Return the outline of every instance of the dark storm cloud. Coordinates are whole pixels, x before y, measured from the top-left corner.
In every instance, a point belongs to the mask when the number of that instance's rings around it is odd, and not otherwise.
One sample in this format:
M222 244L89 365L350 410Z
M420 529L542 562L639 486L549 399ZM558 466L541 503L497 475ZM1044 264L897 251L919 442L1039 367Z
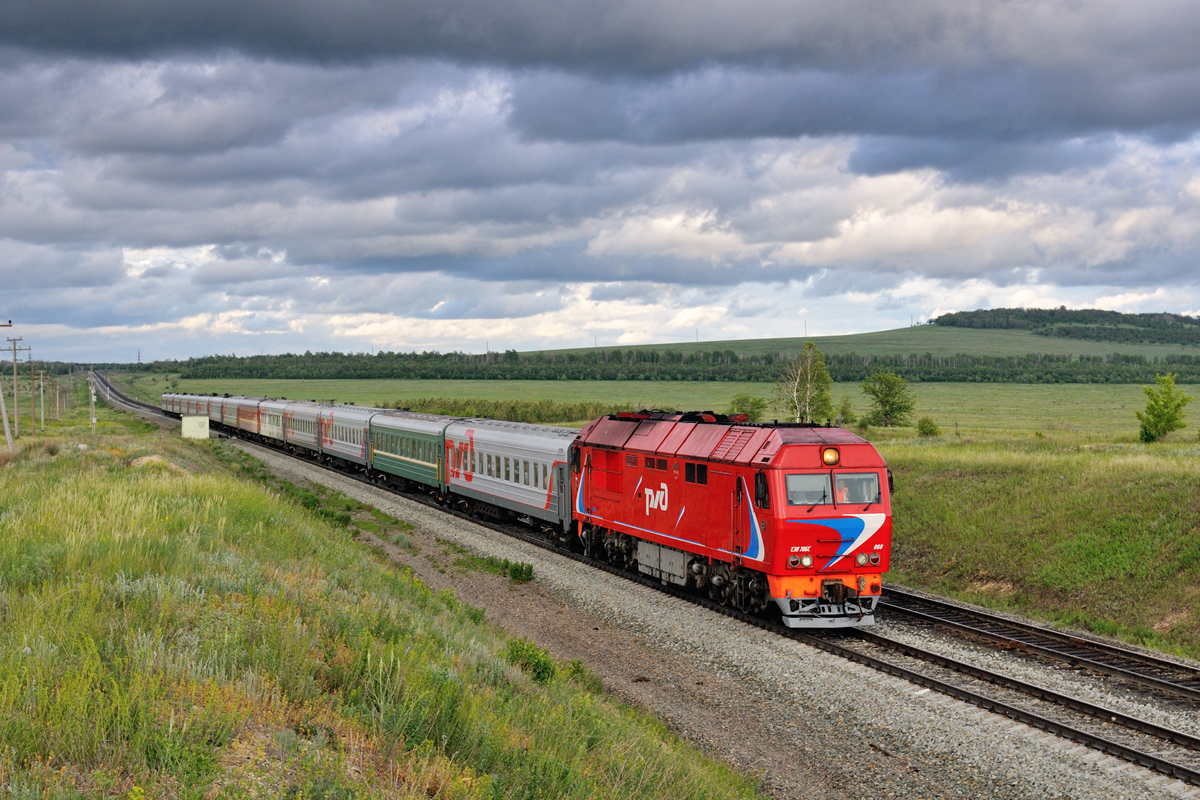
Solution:
M569 141L616 140L653 144L722 139L848 135L923 138L930 150L943 140L964 148L984 149L1001 160L1054 167L1058 158L1047 158L1047 138L1064 139L1113 132L1150 135L1158 139L1186 138L1200 124L1200 68L1168 75L1114 74L1109 66L1083 71L1006 64L970 69L795 71L712 68L659 79L607 79L557 72L522 74L514 83L511 123L530 138Z
M204 0L168 4L153 0L11 0L0 7L0 42L48 51L138 58L177 52L234 49L271 58L330 61L399 57L428 57L518 67L540 65L611 72L680 70L715 61L840 67L861 64L922 65L987 58L1081 62L1105 53L1123 62L1148 60L1167 70L1191 62L1200 26L1191 3L1179 2L1049 4L1041 2L992 3L981 0L937 0L899 4L852 0L833 4L816 0L715 0L701 4L679 0L422 0L328 2Z
M176 54L239 51L261 58L336 63L409 58L515 68L512 121L530 137L572 141L602 139L657 143L722 138L863 134L987 141L1087 135L1108 130L1185 138L1200 118L1200 72L1194 43L1200 39L1200 18L1188 2L1063 4L937 1L902 4L718 0L700 5L674 0L627 2L591 0L469 0L325 3L125 0L25 0L0 5L0 43L41 52L138 59ZM192 148L274 140L283 130L279 108L302 114L362 93L364 83L342 70L306 86L273 79L270 66L214 77L193 71L165 77L168 90L148 113L93 123L80 143L102 148ZM271 84L265 103L252 83ZM171 112L186 103L187 114Z

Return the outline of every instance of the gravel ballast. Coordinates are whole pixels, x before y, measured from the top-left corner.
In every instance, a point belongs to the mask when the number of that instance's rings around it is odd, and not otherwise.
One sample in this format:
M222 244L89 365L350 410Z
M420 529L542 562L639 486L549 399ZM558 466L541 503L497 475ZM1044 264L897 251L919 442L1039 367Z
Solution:
M549 648L557 658L579 658L603 679L606 689L661 716L678 733L761 780L764 791L777 798L844 796L859 798L1135 798L1200 797L1200 790L1090 749L625 580L399 496L268 449L237 442L285 480L323 484L413 525L420 555L404 554L376 539L375 543L437 588L454 587L462 599L485 608L491 621ZM477 572L457 573L436 564L439 538L479 554L533 564L534 583L519 587L497 576ZM1000 671L1004 657L898 625L878 629L922 647L939 638L963 660L987 659L988 667ZM1065 691L1098 693L1081 678L1029 661L1020 662L1021 677L1060 685ZM1095 697L1181 728L1194 727L1167 711L1144 712L1132 698Z

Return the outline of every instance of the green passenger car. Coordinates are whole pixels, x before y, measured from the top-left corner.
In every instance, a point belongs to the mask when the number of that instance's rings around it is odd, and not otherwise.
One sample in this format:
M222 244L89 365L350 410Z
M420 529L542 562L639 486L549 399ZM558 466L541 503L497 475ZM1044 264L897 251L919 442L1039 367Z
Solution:
M444 488L444 430L453 418L408 412L384 412L373 415L370 425L371 463L374 469L434 488Z

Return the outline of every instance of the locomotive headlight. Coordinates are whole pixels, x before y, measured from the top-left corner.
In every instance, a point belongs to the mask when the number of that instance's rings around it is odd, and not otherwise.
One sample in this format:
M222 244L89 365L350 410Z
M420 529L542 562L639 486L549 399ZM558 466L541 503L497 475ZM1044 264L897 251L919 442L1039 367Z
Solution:
M822 452L822 462L827 466L836 466L840 460L840 452L835 448L825 448Z
M856 564L859 566L865 566L868 561L868 553L859 553L856 557Z
M811 555L803 555L800 559L801 566L807 568L812 566L813 560Z
M794 569L798 568L800 565L800 557L796 555L791 555L788 560L788 567Z
M869 557L869 561L871 565L879 565L881 560L881 555L877 552L872 552Z

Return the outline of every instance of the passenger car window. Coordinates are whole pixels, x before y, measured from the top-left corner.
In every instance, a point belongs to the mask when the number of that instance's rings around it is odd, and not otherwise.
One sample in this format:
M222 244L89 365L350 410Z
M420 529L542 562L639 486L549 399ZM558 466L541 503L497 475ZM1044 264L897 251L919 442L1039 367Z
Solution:
M530 482L530 462L526 460L523 464L524 468L524 483L527 487Z
M871 504L881 502L879 477L877 473L839 473L834 476L835 497L838 504Z
M830 477L828 473L819 473L815 474L789 474L785 478L788 505L819 505L832 504L833 496L830 485Z

